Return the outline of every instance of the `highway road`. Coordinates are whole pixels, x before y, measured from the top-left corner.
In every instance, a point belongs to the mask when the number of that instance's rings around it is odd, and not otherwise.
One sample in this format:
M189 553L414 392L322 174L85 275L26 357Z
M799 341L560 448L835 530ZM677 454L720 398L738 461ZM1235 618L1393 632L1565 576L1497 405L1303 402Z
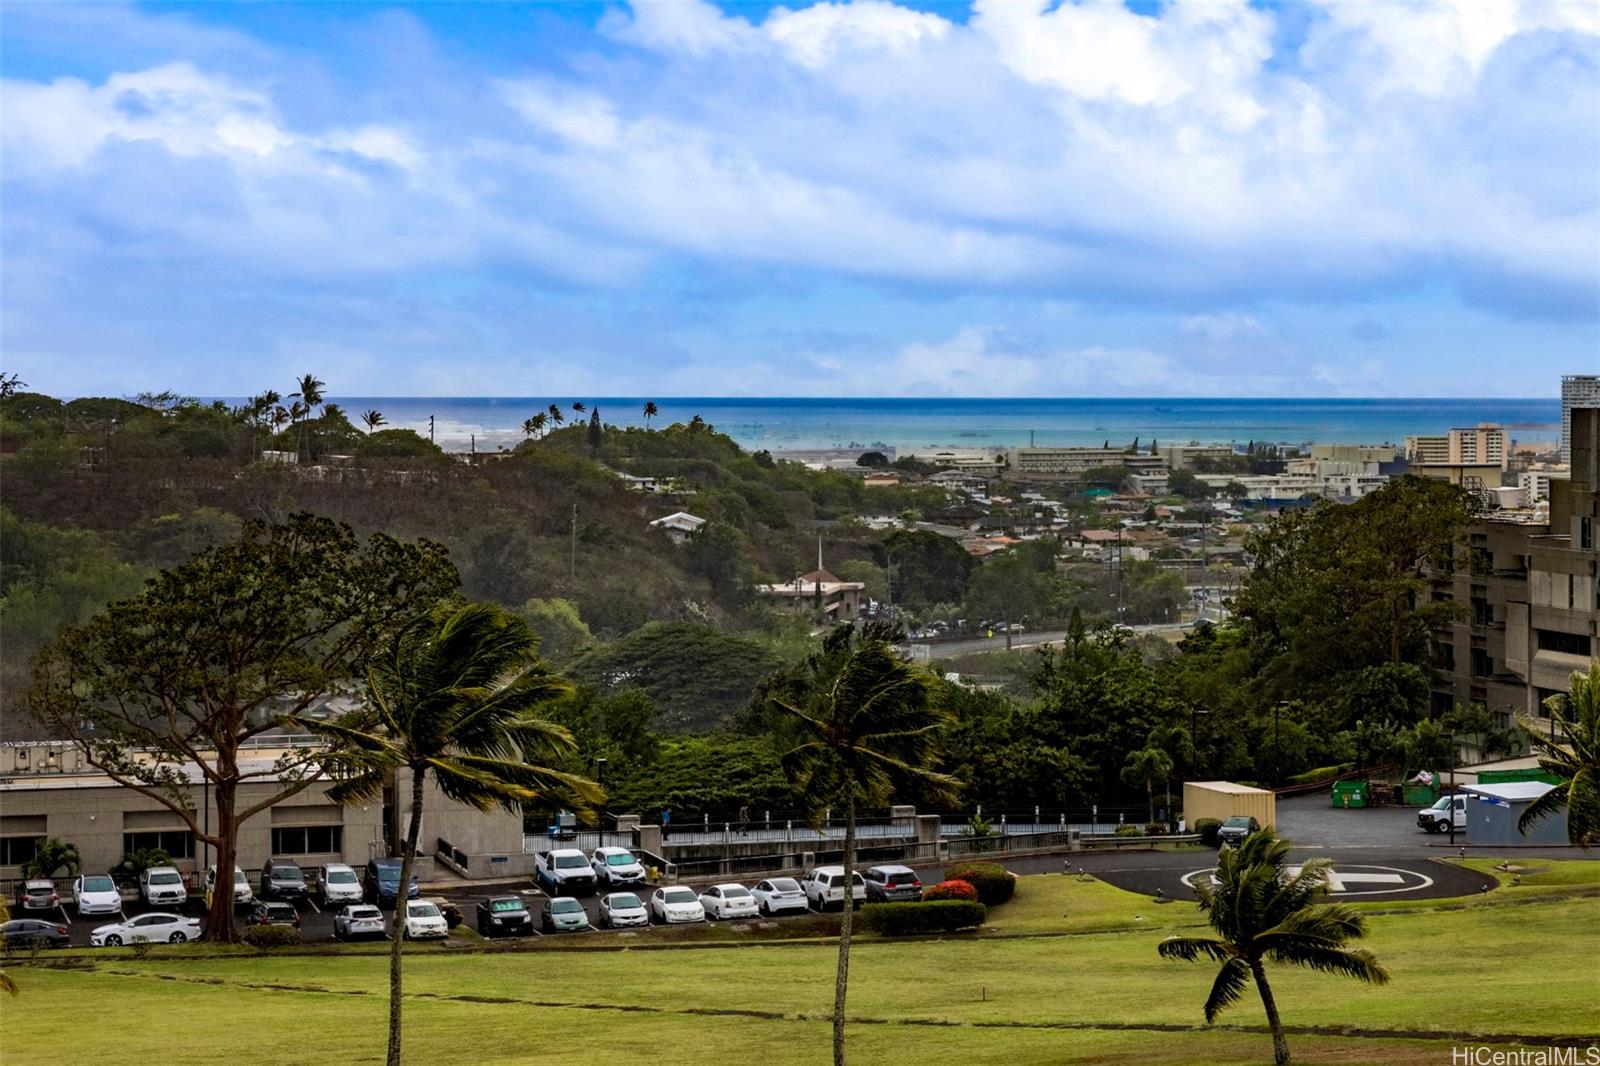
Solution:
M912 657L948 658L977 653L1007 650L1005 634L998 633L992 637L975 637L933 642L913 642L901 647L911 649ZM1022 651L1062 643L1068 635L1066 629L1035 632L1024 632L1012 636L1011 650ZM1125 627L1137 634L1179 636L1188 631L1194 623L1160 623Z

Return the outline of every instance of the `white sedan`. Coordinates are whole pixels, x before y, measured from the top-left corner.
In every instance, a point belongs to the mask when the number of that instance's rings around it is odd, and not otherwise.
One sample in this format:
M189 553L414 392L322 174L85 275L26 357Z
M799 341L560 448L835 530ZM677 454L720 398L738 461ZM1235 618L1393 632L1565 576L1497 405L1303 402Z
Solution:
M75 879L72 890L75 911L80 918L92 914L121 914L123 905L120 894L112 878L106 875L82 875Z
M92 931L90 941L92 945L114 947L138 942L183 943L200 935L201 925L200 920L169 913L149 913L124 921L100 926Z
M448 936L448 923L436 905L427 901L409 901L406 906L406 911L403 927L403 936L407 939L442 939Z
M708 917L720 920L755 917L758 913L757 902L748 889L741 885L732 883L711 886L701 893L699 900Z
M796 879L785 877L778 877L761 881L752 889L760 914L771 916L788 912L805 913L809 910L809 903L805 893Z
M376 905L358 903L348 905L337 912L334 919L335 938L346 940L367 936L383 938L387 936L387 925L382 912Z
M633 892L619 892L609 894L601 899L598 910L598 924L604 928L618 928L649 925L649 915L643 902Z
M668 924L700 922L705 921L705 910L693 889L681 886L674 886L655 890L650 899L650 914L655 920Z

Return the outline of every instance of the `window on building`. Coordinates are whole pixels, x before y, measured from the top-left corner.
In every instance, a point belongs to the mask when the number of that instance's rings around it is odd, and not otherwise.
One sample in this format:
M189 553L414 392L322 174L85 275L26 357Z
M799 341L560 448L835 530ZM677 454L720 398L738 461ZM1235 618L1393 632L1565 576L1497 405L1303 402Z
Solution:
M342 825L320 825L301 827L273 827L272 832L272 854L277 855L298 855L342 852Z
M1590 655L1591 641L1587 635L1545 630L1536 630L1537 646L1539 650L1582 656Z
M195 855L195 842L193 834L185 829L170 829L168 830L152 830L123 833L123 847L125 854L141 850L163 850L173 859L192 859Z
M1582 517L1580 520L1580 547L1583 549L1588 549L1594 546L1592 519L1588 517Z
M1471 652L1471 677L1487 677L1492 671L1492 660L1484 649L1473 648Z
M1473 615L1473 621L1475 625L1490 625L1493 621L1493 609L1485 598L1473 597L1470 602Z
M37 852L37 847L43 836L9 836L0 838L0 866L20 865L33 859Z

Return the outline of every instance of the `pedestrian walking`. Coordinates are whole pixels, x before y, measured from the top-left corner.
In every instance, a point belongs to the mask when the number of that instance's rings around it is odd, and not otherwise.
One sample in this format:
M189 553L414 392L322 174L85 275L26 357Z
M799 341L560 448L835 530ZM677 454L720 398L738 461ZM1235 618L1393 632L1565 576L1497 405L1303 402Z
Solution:
M744 835L751 818L751 812L747 803L739 807L738 818L740 824L739 835Z

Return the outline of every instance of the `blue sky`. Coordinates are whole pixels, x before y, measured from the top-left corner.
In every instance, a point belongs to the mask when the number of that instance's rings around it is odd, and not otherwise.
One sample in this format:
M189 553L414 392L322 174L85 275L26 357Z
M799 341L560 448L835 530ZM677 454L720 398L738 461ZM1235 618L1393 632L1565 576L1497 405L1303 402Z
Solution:
M1600 369L1600 9L1591 3L1048 4L1043 2L709 4L4 5L0 342L5 368L47 392L78 394L172 387L198 395L242 395L313 369L341 395L1554 395L1560 373Z

